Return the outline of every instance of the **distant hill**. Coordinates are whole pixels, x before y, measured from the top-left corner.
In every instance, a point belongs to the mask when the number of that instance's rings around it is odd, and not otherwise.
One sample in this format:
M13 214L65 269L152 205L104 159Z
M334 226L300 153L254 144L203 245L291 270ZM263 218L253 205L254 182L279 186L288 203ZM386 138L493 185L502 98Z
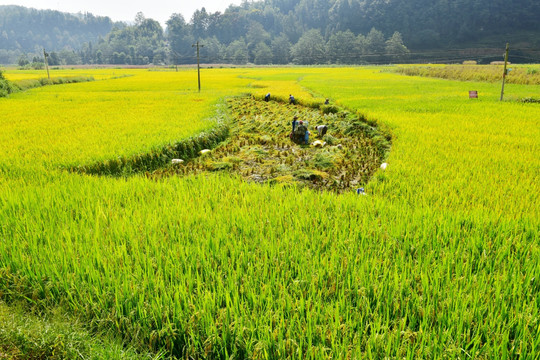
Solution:
M114 24L109 17L99 17L88 13L82 14L72 14L49 10L40 10L12 5L8 6L0 6L0 51L36 52L44 47L48 50L61 50L67 48L76 50L81 48L84 42L95 42L100 37L106 36L112 29Z
M401 62L457 62L465 60L476 60L483 63L502 59L502 53L506 42L511 42L511 62L540 62L540 1L534 0L259 0L230 6L223 12L208 13L204 7L196 11L190 19L184 19L182 15L172 13L165 32L159 23L139 13L133 24L113 23L109 17L97 17L90 14L67 14L56 11L30 9L18 6L0 6L0 63L14 63L24 52L30 62L45 47L51 53L50 64L129 64L134 65L174 63L189 64L196 62L192 46L197 40L206 46L201 51L201 63L308 64L355 64Z

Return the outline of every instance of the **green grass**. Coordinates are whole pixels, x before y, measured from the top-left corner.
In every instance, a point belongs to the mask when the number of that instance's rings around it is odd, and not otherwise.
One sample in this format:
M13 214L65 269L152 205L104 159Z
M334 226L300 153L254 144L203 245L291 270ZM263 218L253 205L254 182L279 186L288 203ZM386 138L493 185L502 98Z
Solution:
M24 310L23 306L13 304L9 306L0 301L0 359L8 359L12 360L25 359L112 359L118 360L153 359L157 360L162 357L138 353L133 349L124 349L121 341L115 340L110 335L102 334L96 338L95 334L91 334L85 329L83 324L65 315L58 309L53 309L44 314L30 314Z
M537 104L498 102L499 85L413 77L380 72L380 68L291 69L245 69L217 71L212 83L218 90L201 93L202 107L191 108L190 120L209 113L221 95L253 91L241 84L250 76L278 96L314 92L392 132L392 146L386 171L379 170L366 187L367 197L348 192L341 195L298 188L248 183L235 174L215 173L157 179L143 175L124 178L89 176L59 171L54 167L70 161L53 143L51 152L39 160L48 165L34 167L26 156L37 156L47 143L24 142L17 137L26 125L4 131L2 139L14 139L0 165L0 290L5 299L19 299L38 308L60 307L92 329L110 329L137 349L162 350L179 358L386 358L420 358L535 359L540 352L539 180L540 110ZM152 77L138 74L120 81L126 89L122 96L106 98L118 109L127 98L139 105L140 91L129 94L128 88L148 88L146 94L157 100L159 85L142 81ZM77 146L74 161L109 159L115 152L114 136L107 136L105 148ZM63 96L74 98L76 104L65 108L73 114L84 99L99 99L101 94L91 92L95 83L61 86ZM2 100L2 108L17 108L51 97L52 86ZM159 135L145 142L144 132L134 137L118 155L147 150L162 143ZM508 84L507 93L520 98L539 93L538 86ZM172 89L180 84L161 76L154 81ZM98 85L114 92L117 79ZM468 90L479 90L479 100L468 100ZM9 120L15 123L27 115L15 112ZM173 96L164 96L164 106L172 106ZM191 95L173 99L190 104ZM178 132L176 140L193 135L194 126L191 134Z

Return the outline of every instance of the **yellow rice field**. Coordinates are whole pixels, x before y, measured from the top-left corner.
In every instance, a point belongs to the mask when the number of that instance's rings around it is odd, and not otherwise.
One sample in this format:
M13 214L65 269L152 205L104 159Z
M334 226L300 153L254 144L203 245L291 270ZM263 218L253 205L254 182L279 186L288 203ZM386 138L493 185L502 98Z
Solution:
M94 76L95 82L48 86L0 98L0 297L9 302L19 300L34 308L60 307L72 315L83 319L90 330L111 329L133 347L180 358L320 359L325 358L420 358L535 359L540 353L540 245L540 105L513 101L499 102L500 85L486 82L467 82L400 75L379 67L344 68L206 69L202 71L202 92L197 92L196 71L100 70L76 70L77 75ZM62 170L66 167L140 154L215 127L216 105L223 104L225 97L250 93L259 98L268 92L280 100L293 93L300 103L309 105L326 98L393 134L387 170L379 170L365 186L367 197L351 192L340 195L297 188L248 183L228 172L152 179L141 173L126 177L88 176ZM509 84L505 92L511 97L538 96L540 86ZM5 77L18 80L33 74L8 71ZM468 90L478 90L480 99L468 99Z

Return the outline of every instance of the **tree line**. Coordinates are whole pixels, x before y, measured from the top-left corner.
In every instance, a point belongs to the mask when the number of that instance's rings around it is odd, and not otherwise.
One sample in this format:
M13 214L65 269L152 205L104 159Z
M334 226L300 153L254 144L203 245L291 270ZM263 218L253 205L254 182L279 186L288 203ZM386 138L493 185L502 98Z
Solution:
M395 32L387 36L373 27L367 34L355 34L349 30L340 30L324 35L320 29L310 29L293 36L282 31L278 33L255 19L251 18L250 8L245 5L236 7L231 6L223 13L207 13L205 8L196 11L189 23L180 14L173 14L167 22L165 30L156 20L145 17L143 13L138 13L132 25L115 25L107 35L96 40L84 42L78 50L67 47L59 51L48 51L48 65L107 64L130 65L163 64L194 64L197 60L192 46L197 40L201 43L200 59L201 63L264 64L287 64L292 63L305 65L318 64L352 64L402 60L409 52L399 32ZM38 52L19 53L16 61L19 66L41 68L44 62L43 55ZM244 21L226 21L233 14L241 16ZM234 24L230 29L225 23Z
M181 14L171 14L164 30L158 22L139 13L133 24L113 23L107 18L100 18L89 15L75 17L92 28L92 38L84 39L79 36L61 44L51 44L50 63L55 64L189 64L197 61L191 45L198 41L205 46L200 50L202 63L311 64L337 63L342 64L405 61L409 52L408 47L419 51L457 47L463 43L479 44L485 37L522 31L540 32L540 23L536 20L540 10L540 3L534 0L345 0L272 0L246 1L239 5L231 5L223 12L207 12L205 8L198 9L188 21ZM21 63L29 62L37 52L21 39L18 47L5 47L2 43L31 30L31 26L19 31L5 29L6 24L17 23L13 21L0 20L0 59L16 54ZM65 27L58 30L64 35L55 39L69 39L72 17L66 17ZM48 45L36 37L33 48ZM2 55L2 50L14 52ZM16 7L20 13L25 8ZM78 29L85 26L73 25ZM533 46L540 46L539 40ZM47 34L45 30L36 32ZM81 34L74 30L73 35Z

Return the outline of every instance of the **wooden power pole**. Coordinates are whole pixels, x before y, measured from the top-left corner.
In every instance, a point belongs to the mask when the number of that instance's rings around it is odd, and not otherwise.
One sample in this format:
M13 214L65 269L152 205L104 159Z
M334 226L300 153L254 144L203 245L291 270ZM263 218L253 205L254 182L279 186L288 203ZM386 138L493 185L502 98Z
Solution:
M509 43L507 43L506 46L505 56L504 63L504 68L502 84L502 88L501 92L500 101L503 101L504 91L506 75L507 75L507 67L509 51Z
M200 47L204 47L204 45L199 45L199 41L197 41L197 43L192 45L192 47L196 47L197 59L198 78L198 87L199 93L201 90L200 71L200 64L199 49Z
M172 56L173 54L173 59L175 67L176 72L178 72L178 67L179 57L178 53L177 53L173 50L171 50Z
M45 49L43 49L44 59L45 64L47 72L49 82L50 80L50 76L49 72L48 59L47 59L49 55L50 54L46 53Z

